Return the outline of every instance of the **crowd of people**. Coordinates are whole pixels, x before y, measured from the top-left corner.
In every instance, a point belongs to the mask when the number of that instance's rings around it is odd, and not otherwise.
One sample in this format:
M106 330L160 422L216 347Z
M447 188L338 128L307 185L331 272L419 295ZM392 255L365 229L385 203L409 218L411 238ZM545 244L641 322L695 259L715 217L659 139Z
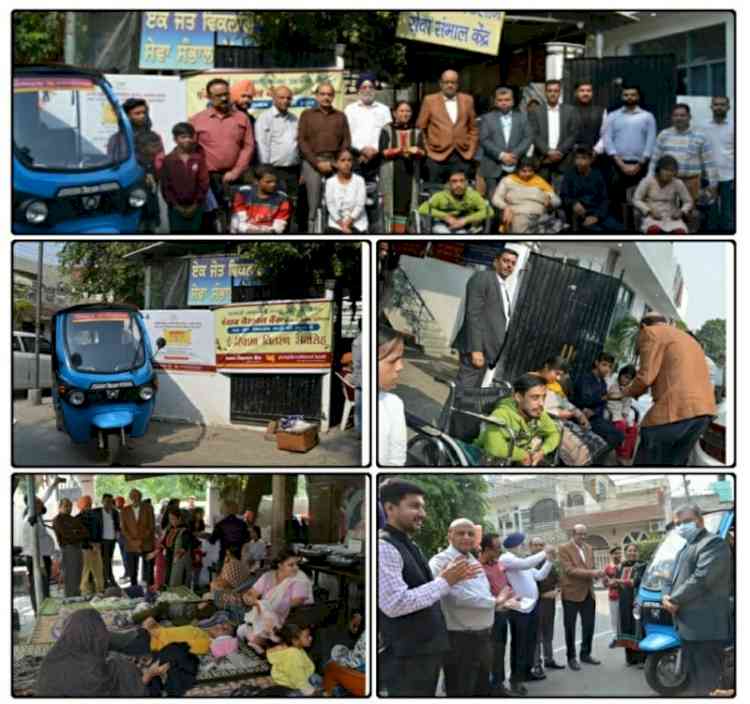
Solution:
M502 85L495 90L493 110L477 117L474 96L460 92L460 74L449 69L440 76L439 92L425 96L418 111L404 99L390 107L376 100L376 74L363 72L356 81L357 99L341 111L334 107L336 93L333 84L324 81L315 88L316 105L298 116L289 110L295 97L285 84L273 88L273 105L256 118L250 113L254 92L252 81L214 78L205 86L209 107L172 128L176 148L165 156L162 137L153 131L145 99L131 98L122 105L134 131L137 159L145 171L149 197L143 215L143 230L154 232L159 225L158 189L167 203L170 233L192 233L224 227L234 233L326 232L330 234L401 233L410 231L454 234L485 231L541 234L553 232L599 233L631 231L678 234L703 230L728 233L734 232L734 134L728 97L716 96L711 101L713 120L700 127L692 126L690 105L677 102L671 113L672 126L657 133L655 116L643 107L639 87L623 85L621 103L608 111L594 104L593 81L579 80L569 103L561 101L561 81L550 80L545 83L545 103L528 100L524 111L515 108L514 88ZM117 135L107 148L110 154L123 147ZM324 201L327 218L317 223L319 208ZM300 186L305 186L306 208L300 207ZM378 195L368 197L368 183Z
M622 560L622 547L612 548L610 564L597 568L585 525L574 525L570 541L556 547L516 531L505 536L484 532L469 518L457 518L448 526L448 546L428 560L414 540L428 516L422 487L394 477L380 485L379 496L384 518L378 541L378 594L380 651L378 692L385 697L431 697L437 694L442 671L446 697L514 697L534 694L525 684L555 677L555 671L567 669L591 676L590 668L603 664L593 653L597 607L595 585L607 589L613 637L609 647L625 647L625 665L641 666L645 658L637 643L644 637L633 619L633 608L646 564L639 559L638 545L628 544ZM675 511L675 528L687 543L664 587L661 606L672 615L684 649L688 686L694 696L707 696L718 689L722 681L721 652L729 638L731 565L728 543L706 530L699 507L685 506ZM556 604L562 607L567 663L556 662L553 649ZM580 642L576 638L578 617L581 621Z
M130 490L129 501L104 493L100 506L93 508L91 496L79 497L75 514L72 500L63 497L51 525L60 553L43 519L48 499L60 481L59 477L25 514L21 548L28 569L33 610L39 613L34 586L33 541L37 539L42 560L42 596L50 597L50 580L63 585L64 598L85 599L126 595L132 598L155 596L155 605L132 616L138 628L124 633L108 631L97 611L83 608L67 620L60 638L45 660L36 685L36 696L82 696L101 691L113 696L160 696L159 677L167 671L159 657L172 644L184 644L193 656L230 654L243 642L268 661L274 684L282 694L364 693L366 641L362 611L353 612L346 639L328 644L327 653L318 652L314 662L307 653L320 618L299 611L315 605L312 580L299 568L300 558L286 546L270 552L252 511L239 515L239 505L231 500L224 501L224 516L207 531L204 511L191 496L184 508L178 498L163 502L158 514L137 488ZM199 599L186 604L158 601L158 595L167 588L190 587ZM133 664L110 657L110 653L157 657L153 666L136 676ZM65 668L74 668L76 659L83 661L93 689L84 689L78 680L61 681ZM125 574L118 580L113 573L115 545L119 547ZM208 554L215 544L218 554ZM130 585L121 589L117 581Z
M636 343L638 367L628 363L615 370L615 356L603 351L595 357L590 370L571 377L567 358L551 355L536 368L512 380L491 415L498 423L486 423L481 432L478 420L455 412L450 431L463 441L472 443L484 453L475 463L490 464L495 459L522 466L539 466L550 463L577 466L617 462L639 466L686 466L693 447L718 411L705 352L695 336L674 326L660 313L652 311L642 317ZM459 369L455 381L458 389L469 391L507 382L494 378L514 319L508 281L518 262L518 252L506 247L495 256L492 268L474 272L466 284L463 320L452 346L459 354ZM406 426L403 401L393 392L403 368L404 338L385 325L380 325L378 342L379 426L380 460L390 466L402 466L407 463ZM652 404L640 419L634 401L650 391Z

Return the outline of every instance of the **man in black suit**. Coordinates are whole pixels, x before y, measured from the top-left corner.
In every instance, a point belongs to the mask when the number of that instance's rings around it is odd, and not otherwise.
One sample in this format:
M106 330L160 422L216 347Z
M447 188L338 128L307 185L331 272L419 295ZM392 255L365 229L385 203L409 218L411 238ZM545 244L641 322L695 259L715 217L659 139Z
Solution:
M467 282L466 291L464 321L453 344L460 354L460 366L456 381L458 385L467 388L481 388L486 371L495 367L502 351L512 312L507 280L515 269L518 259L518 252L505 248L494 258L493 269L475 272Z
M578 115L574 106L560 103L561 85L560 80L550 80L545 83L546 102L529 116L529 120L536 157L541 161L539 175L555 187L553 180L561 178L564 173L572 164L572 151L580 128Z
M495 92L495 109L482 116L480 127L480 143L477 157L480 161L479 174L486 180L486 197L490 202L500 179L504 176L515 171L518 160L525 155L531 145L531 135L526 115L513 109L514 99L512 90L507 87L498 87Z
M683 506L676 511L676 529L686 542L676 559L671 581L665 584L662 605L672 615L681 640L688 682L694 697L708 697L714 689L720 688L722 651L730 636L730 591L733 578L730 547L721 537L706 530L700 508L696 506Z
M114 506L113 496L107 493L102 496L102 506L94 509L98 523L101 528L102 537L101 542L104 583L106 588L112 586L117 586L112 569L112 560L115 546L120 529L119 513Z

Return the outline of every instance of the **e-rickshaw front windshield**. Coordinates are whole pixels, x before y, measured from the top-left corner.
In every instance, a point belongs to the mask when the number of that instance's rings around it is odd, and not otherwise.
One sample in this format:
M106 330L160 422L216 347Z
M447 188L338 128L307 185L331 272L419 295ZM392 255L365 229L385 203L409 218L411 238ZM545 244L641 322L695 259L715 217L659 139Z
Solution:
M128 141L115 106L101 85L90 77L33 75L13 77L13 152L21 163L29 169L45 171L76 172L107 168L129 159Z
M93 311L71 313L66 316L64 332L68 362L75 371L96 374L112 374L125 372L140 368L146 363L146 353L143 336L136 315L126 311Z
M641 586L646 589L658 592L662 591L667 581L671 579L677 556L686 543L674 527L666 536L654 553L641 581ZM705 527L709 532L718 533L723 518L727 511L716 511L704 515L704 521Z

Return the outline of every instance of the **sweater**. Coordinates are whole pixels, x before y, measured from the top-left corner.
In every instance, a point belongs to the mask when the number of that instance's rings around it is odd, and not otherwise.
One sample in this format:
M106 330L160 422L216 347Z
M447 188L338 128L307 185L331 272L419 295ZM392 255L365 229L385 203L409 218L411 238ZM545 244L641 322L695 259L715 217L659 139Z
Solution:
M306 694L312 694L314 690L309 681L310 677L315 671L315 665L303 648L291 647L274 648L266 652L266 656L271 666L271 676L275 684L302 692Z
M446 189L435 194L421 205L418 212L422 215L429 215L440 220L444 220L449 216L460 218L465 218L467 225L482 223L488 218L492 216L492 209L484 198L473 188L467 187L463 197L459 199Z

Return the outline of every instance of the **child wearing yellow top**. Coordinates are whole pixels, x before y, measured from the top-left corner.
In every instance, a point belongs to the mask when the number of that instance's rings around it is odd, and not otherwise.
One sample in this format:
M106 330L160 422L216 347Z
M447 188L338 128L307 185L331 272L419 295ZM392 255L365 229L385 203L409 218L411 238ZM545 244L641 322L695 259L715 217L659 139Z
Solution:
M208 654L212 639L225 635L233 635L234 628L231 623L223 623L204 630L195 626L190 625L175 627L166 627L162 626L152 618L147 618L141 626L150 634L150 648L154 653L162 650L170 644L183 642L189 645L191 653L198 656Z
M321 678L315 674L315 667L313 662L304 650L312 645L312 636L309 628L301 628L292 624L287 624L276 632L284 643L266 651L266 656L272 667L271 676L275 684L302 692L306 697L314 694Z

